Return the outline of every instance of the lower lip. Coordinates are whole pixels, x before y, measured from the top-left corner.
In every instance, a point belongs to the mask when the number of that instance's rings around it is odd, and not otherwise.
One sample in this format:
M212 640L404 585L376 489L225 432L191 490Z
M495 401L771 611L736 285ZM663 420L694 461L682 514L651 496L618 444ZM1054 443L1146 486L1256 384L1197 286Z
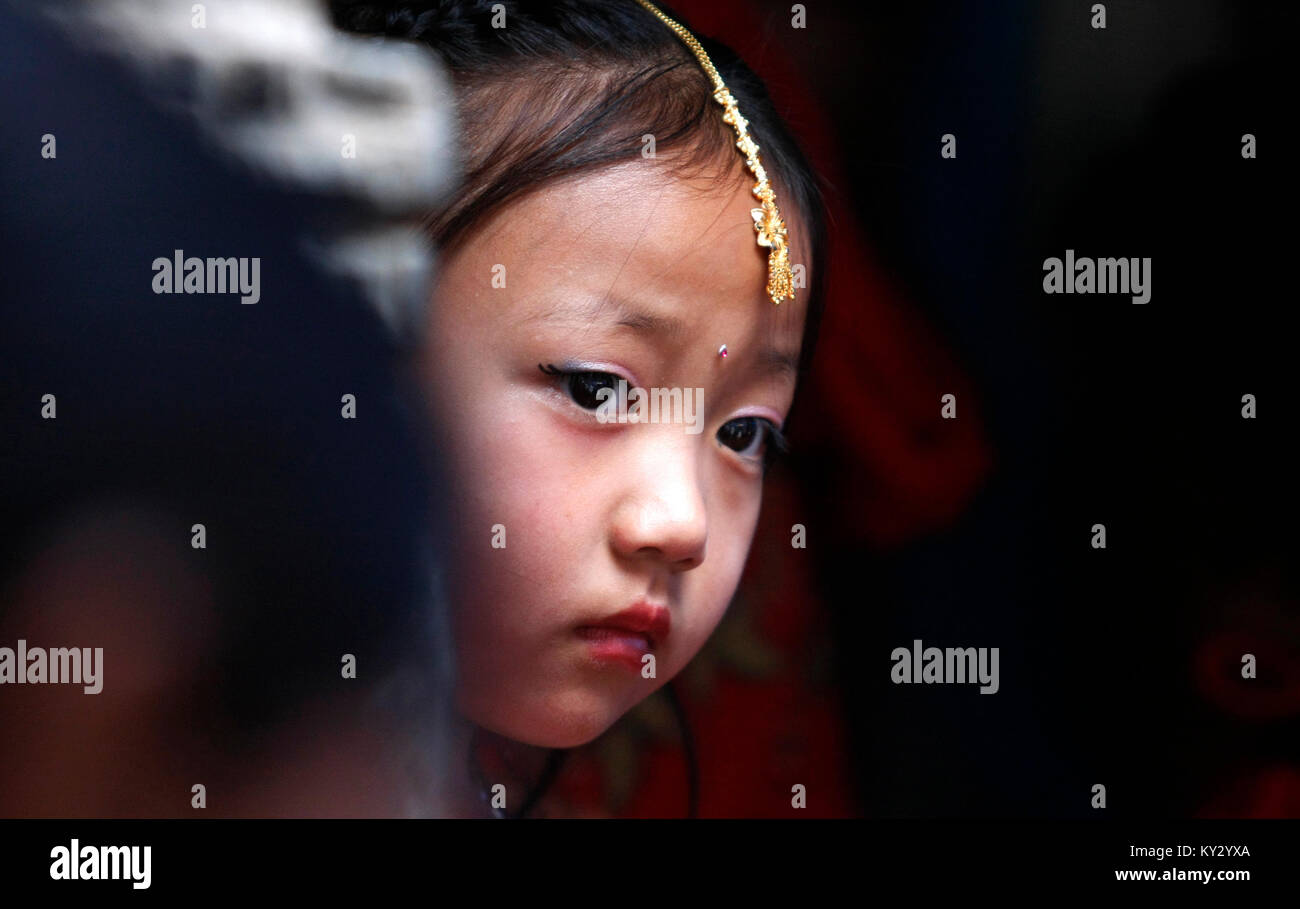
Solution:
M638 671L643 667L642 656L651 652L650 644L646 637L640 634L622 629L594 627L582 627L577 630L577 635L588 643L592 657L598 661L619 663Z

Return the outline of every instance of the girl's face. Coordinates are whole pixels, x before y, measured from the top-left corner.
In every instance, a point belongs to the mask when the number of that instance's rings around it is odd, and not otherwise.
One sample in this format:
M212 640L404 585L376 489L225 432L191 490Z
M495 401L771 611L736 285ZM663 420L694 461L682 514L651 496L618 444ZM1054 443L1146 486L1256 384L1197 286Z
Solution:
M738 583L759 512L764 448L791 406L807 297L775 306L765 294L767 252L754 242L752 179L739 167L723 183L670 177L662 159L631 162L546 187L499 212L442 263L428 344L420 359L451 481L450 593L454 605L459 708L474 723L511 739L547 747L572 747L589 741L683 668L719 623ZM639 408L631 389L659 390L658 422L618 422L618 406L651 418L649 395ZM785 210L793 263L807 263L801 225Z

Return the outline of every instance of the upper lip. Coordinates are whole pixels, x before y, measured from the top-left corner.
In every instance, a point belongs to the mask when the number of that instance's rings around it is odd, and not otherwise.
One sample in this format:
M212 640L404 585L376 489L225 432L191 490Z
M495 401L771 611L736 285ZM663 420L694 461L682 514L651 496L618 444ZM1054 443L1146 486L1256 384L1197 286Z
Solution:
M611 628L645 635L652 647L656 647L668 636L671 626L671 614L665 606L644 601L639 601L623 611L598 621L587 623L583 627Z

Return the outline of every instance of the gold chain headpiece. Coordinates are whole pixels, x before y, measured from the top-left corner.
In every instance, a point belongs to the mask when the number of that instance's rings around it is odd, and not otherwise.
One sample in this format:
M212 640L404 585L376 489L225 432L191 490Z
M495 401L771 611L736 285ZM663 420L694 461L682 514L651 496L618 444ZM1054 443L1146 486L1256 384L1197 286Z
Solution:
M647 0L636 0L639 4L653 14L672 30L695 55L714 86L713 98L724 107L723 120L733 126L738 137L737 147L745 154L747 165L757 181L752 191L761 203L761 208L752 209L751 214L754 219L758 246L769 248L767 292L777 306L784 299L794 300L793 281L787 250L787 231L777 206L773 190L758 155L759 147L749 135L746 120L739 111L735 100L698 40L683 26L669 17Z

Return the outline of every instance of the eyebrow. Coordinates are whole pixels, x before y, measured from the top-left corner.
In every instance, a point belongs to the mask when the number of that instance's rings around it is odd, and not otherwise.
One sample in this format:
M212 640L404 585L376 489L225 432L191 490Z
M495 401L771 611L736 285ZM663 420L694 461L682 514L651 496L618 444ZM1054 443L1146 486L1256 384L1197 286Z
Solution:
M765 347L759 350L757 358L760 370L764 372L786 375L792 378L797 378L799 369L800 353L796 351L781 350L771 347Z
M630 304L620 301L613 301L620 314L616 327L626 327L638 334L658 335L674 341L683 339L686 333L684 322L676 317L656 314L633 308Z
M589 324L596 314L606 307L612 307L617 316L614 326L628 330L635 334L676 342L684 340L687 335L686 324L678 317L649 311L626 299L606 295L596 301L584 312L578 313L561 306L543 315L542 318L580 321ZM765 346L758 351L755 362L761 372L798 378L800 352Z

